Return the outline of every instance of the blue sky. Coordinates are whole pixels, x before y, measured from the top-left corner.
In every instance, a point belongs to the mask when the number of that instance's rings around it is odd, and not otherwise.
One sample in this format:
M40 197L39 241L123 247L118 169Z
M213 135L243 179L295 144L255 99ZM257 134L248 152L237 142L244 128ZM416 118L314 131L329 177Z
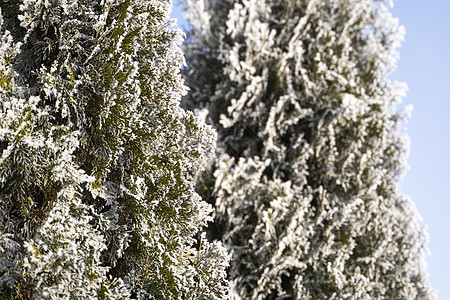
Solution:
M429 240L428 247L431 253L427 258L428 268L431 284L437 292L440 300L450 299L450 214L450 87L450 18L447 14L450 10L450 0L399 0L392 11L393 15L399 18L401 24L406 28L406 36L401 48L397 71L392 75L392 79L406 82L409 87L408 95L404 100L404 104L412 104L414 108L412 116L407 125L407 131L411 140L411 147L410 156L408 160L410 167L401 184L401 190L412 199L423 218L423 224L428 226ZM175 5L173 16L179 19L179 23L181 27L185 26L180 6ZM178 4L182 0L173 0Z
M450 1L446 0L399 0L392 11L394 16L398 17L406 30L406 36L401 48L397 71L393 74L393 78L408 83L409 91L404 103L414 105L412 116L407 125L407 130L411 140L411 148L409 160L410 169L401 184L401 190L412 198L423 218L423 223L428 226L430 255L427 260L432 286L437 290L439 299L450 299L450 250L450 214L450 158L450 84L450 19L448 15L450 8Z

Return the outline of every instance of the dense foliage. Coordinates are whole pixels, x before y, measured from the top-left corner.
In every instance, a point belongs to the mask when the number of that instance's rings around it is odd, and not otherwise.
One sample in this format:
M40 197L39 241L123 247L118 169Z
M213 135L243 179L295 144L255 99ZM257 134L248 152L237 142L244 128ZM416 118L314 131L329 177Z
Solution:
M423 260L424 233L418 225L417 214L410 200L398 191L398 181L405 167L405 158L408 145L401 133L405 112L398 110L396 106L404 95L404 85L389 81L388 76L394 67L403 30L389 12L389 0L190 0L187 4L193 29L188 40L186 79L191 91L184 103L187 108L195 110L218 130L218 158L199 179L200 191L215 207L215 220L208 230L211 237L222 240L232 255L231 266L228 272L232 299L430 299L433 293L427 283Z
M227 254L219 242L210 243L198 233L210 218L211 208L195 191L193 178L214 152L214 132L191 113L180 108L179 101L186 90L178 70L185 61L180 49L181 32L171 29L167 22L171 7L171 0L1 0L0 37L0 299L221 299L227 297L226 277Z

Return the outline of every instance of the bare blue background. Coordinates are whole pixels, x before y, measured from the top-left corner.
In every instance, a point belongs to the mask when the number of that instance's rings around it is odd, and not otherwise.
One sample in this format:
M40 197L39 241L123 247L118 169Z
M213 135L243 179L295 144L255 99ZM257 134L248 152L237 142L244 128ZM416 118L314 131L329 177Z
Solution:
M450 78L450 0L403 0L395 2L395 6L392 12L406 28L406 37L400 49L400 58L397 71L392 75L392 79L406 82L410 88L404 104L411 104L415 107L407 126L409 135L411 139L411 150L409 160L410 169L401 184L401 190L412 198L423 218L423 224L427 224L430 241L428 245L431 255L427 257L428 269L432 286L438 293L439 299L445 300L450 298L450 224ZM187 24L183 16L181 5L181 0L174 0L175 4L172 16L178 19L180 28L186 28Z
M450 175L450 35L450 19L448 14L450 10L450 1L446 0L403 0L395 2L393 14L400 19L400 23L405 26L406 36L400 51L401 58L398 64L398 68L392 77L408 84L409 92L404 102L415 106L407 127L411 140L411 150L409 160L410 168L401 185L401 190L412 198L423 218L423 223L428 225L430 255L427 259L431 284L437 291L439 298L443 300L450 299L450 239Z

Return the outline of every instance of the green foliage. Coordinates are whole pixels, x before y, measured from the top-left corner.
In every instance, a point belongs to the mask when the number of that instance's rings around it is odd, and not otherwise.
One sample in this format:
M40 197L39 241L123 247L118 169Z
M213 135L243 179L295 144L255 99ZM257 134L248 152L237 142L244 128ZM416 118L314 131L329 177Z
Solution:
M123 0L92 1L88 0L12 1L0 1L2 16L0 67L0 213L0 294L19 299L179 299L201 294L204 299L223 299L227 293L225 274L227 256L220 244L203 241L208 251L196 249L197 234L210 218L211 208L195 192L193 179L213 153L214 132L192 114L180 108L179 101L186 90L178 70L185 61L180 49L181 32L171 29L167 22L171 1Z

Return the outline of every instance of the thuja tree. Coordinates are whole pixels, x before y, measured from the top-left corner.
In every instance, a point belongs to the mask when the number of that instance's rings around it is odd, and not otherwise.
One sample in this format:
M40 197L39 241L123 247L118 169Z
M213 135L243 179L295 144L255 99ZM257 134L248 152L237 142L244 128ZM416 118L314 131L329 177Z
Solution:
M31 0L17 1L1 0L0 56L0 299L220 299L226 297L226 252L219 242L209 243L198 233L210 218L211 207L194 191L194 177L214 151L214 133L210 128L179 106L180 97L186 92L178 68L185 62L180 49L181 33L170 28L167 22L171 1L127 0Z
M398 180L404 169L407 145L401 134L405 113L395 108L404 94L404 85L391 82L387 76L394 66L402 30L390 14L388 1L356 0L339 1L289 0L257 0L237 1L193 0L188 3L193 30L188 41L186 78L192 91L183 104L206 118L218 130L218 158L204 175L199 177L200 191L215 207L215 221L209 228L209 235L224 242L233 257L228 273L233 299L427 299L434 296L427 282L423 262L424 234L417 221L418 216L410 200L398 191Z

